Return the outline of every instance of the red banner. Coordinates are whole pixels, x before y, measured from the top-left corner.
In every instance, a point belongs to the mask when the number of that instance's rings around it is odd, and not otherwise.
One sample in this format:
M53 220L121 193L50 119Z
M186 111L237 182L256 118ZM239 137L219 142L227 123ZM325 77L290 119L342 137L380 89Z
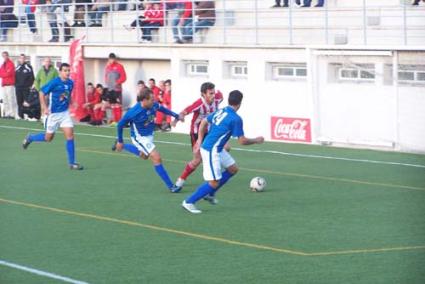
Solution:
M84 74L84 68L83 55L81 43L81 39L72 41L70 48L70 52L69 57L71 69L70 77L74 82L74 88L72 94L72 99L71 112L75 119L80 120L88 115L87 110L83 106L86 101Z
M276 140L290 141L299 142L311 142L311 126L310 119L300 118L271 117L271 139Z

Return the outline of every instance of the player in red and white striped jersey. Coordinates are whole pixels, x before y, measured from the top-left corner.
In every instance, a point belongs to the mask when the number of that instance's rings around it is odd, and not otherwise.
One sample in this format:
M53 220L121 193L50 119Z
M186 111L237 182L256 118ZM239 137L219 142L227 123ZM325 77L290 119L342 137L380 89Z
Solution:
M211 113L215 112L219 108L219 104L223 101L223 94L219 91L215 92L215 85L210 82L206 82L201 85L201 97L183 110L180 114L180 119L183 119L187 114L193 113L190 130L190 134L192 147L195 145L198 138L198 132L201 121L207 116ZM195 171L200 164L202 160L199 150L193 153L193 159L187 163L181 175L176 182L176 185L183 186L187 178L191 173Z

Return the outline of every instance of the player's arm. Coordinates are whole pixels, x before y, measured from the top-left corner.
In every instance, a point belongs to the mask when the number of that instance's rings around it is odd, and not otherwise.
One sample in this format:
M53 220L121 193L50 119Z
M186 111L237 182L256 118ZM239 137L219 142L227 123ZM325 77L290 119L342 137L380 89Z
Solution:
M51 92L51 88L52 82L53 81L55 80L51 80L50 82L43 86L42 87L39 92L39 97L41 110L42 114L47 115L49 114L49 111L45 97L47 95ZM50 103L52 103L51 101Z
M179 120L183 122L184 122L184 117L182 117L178 114L161 105L159 105L158 111L159 111L167 115L169 115L175 118L176 119L172 122L172 126L175 126Z
M203 141L208 128L209 123L207 119L208 118L203 118L199 126L198 133L198 138L193 148L193 152L195 153L199 151L202 143Z
M243 124L242 119L239 118L234 122L232 132L232 136L237 137L238 137L238 143L241 145L245 145L260 144L264 142L264 137L260 136L259 136L255 138L249 138L245 137L243 129Z
M131 108L122 118L118 123L117 126L117 140L116 147L117 151L121 151L123 147L124 140L123 139L123 130L125 126L126 125L130 122L133 116L133 112Z

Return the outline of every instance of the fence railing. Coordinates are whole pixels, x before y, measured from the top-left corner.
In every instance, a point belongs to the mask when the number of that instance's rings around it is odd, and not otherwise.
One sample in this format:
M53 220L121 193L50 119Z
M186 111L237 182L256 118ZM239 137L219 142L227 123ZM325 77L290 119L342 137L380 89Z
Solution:
M288 8L271 8L275 1L253 0L187 1L187 6L180 6L174 1L132 2L108 2L59 4L0 6L1 13L0 26L0 41L25 43L40 42L64 42L85 36L85 42L127 44L145 43L170 44L174 43L187 44L253 45L301 45L320 44L383 45L425 45L425 5L413 6L409 3L379 7L367 5L367 1L363 0L363 7L339 7L325 3L323 7L306 7L300 8L291 1Z

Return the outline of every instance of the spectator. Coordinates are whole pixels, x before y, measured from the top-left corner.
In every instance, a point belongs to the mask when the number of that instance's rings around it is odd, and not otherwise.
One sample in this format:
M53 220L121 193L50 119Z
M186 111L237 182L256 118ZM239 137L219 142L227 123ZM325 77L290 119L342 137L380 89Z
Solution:
M186 22L188 23L185 26L184 35L183 37L184 41L190 43L193 39L193 34L197 32L202 29L206 29L214 25L216 17L215 8L215 1L202 1L196 2L195 15L195 21L191 20Z
M170 109L171 107L171 81L172 80L168 79L164 82L163 101L163 106ZM165 122L162 126L162 129L165 131L170 131L171 129L171 116L166 116L165 118Z
M183 30L185 26L192 18L192 1L183 1L179 3L177 3L176 10L178 11L178 15L172 20L172 28L174 40L175 43L184 43L183 38L184 31Z
M153 29L157 29L162 26L163 26L164 22L164 15L162 5L158 2L153 2L155 3L146 4L146 9L143 16L139 16L139 18L133 21L129 27L133 29L138 26L142 32L142 42L152 42L152 37L151 32Z
M275 0L275 2L276 4L272 6L272 8L283 7L288 7L288 0L283 0L283 6L281 6L281 0Z
M13 27L17 27L17 19L15 15L13 13L14 0L0 0L0 42L4 42L7 41L7 35L8 29Z
M26 62L26 58L24 54L20 54L18 61L18 65L15 71L15 77L16 97L18 109L18 114L20 118L24 118L23 115L23 103L25 98L27 97L34 82L34 76L33 69L30 64Z
M91 7L91 6L92 0L75 0L74 18L74 22L72 26L73 27L84 27L86 26L85 21L85 12L89 10Z
M15 90L15 68L14 63L10 60L8 52L4 51L2 54L3 62L0 68L0 78L1 78L4 97L3 99L4 107L4 114L6 118L14 118L18 119L16 108L17 109Z
M28 92L28 93L24 99L23 104L23 112L24 118L30 121L38 121L40 118L41 114L41 110L39 98L39 92L34 88Z
M62 5L62 3L66 3L65 0L46 0L47 10L47 17L51 31L52 37L48 42L58 42L60 33L59 34L58 21L59 16L59 25L64 28L64 41L66 42L71 40L73 36L71 34L71 30L65 15L65 11L68 7L66 5Z
M414 0L412 4L413 5L419 5L419 4L421 0ZM425 2L425 0L422 0L422 2Z
M93 108L93 116L91 119L90 124L93 125L101 125L105 116L106 108L110 107L109 103L105 97L105 91L102 85L101 84L97 84L95 89L95 93L94 97L98 97L100 98L100 102L94 105Z
M95 125L100 125L102 122L103 116L98 119L98 113L95 114L94 107L100 103L101 103L101 97L103 93L103 87L99 90L97 90L92 83L88 83L87 86L87 102L83 106L87 111L89 115L88 121L90 121L90 124Z
M39 0L22 0L22 2L25 6L25 12L27 19L27 23L30 29L31 33L36 34L37 32L37 27L35 19L35 14L36 7L35 5L39 4Z
M34 83L34 88L38 91L40 91L41 87L42 87L53 79L59 76L59 74L57 70L51 63L51 59L47 56L43 61L43 66L39 70L37 73Z
M89 13L90 22L89 26L92 27L102 27L102 20L103 14L105 14L110 10L109 1L110 0L94 0L94 5L93 5L90 10L93 11Z
M110 53L108 57L108 62L105 68L105 81L110 97L115 97L117 98L112 100L111 106L113 117L113 122L116 123L121 119L122 111L122 85L126 80L126 73L124 68L121 64L117 62L117 58L114 53Z

